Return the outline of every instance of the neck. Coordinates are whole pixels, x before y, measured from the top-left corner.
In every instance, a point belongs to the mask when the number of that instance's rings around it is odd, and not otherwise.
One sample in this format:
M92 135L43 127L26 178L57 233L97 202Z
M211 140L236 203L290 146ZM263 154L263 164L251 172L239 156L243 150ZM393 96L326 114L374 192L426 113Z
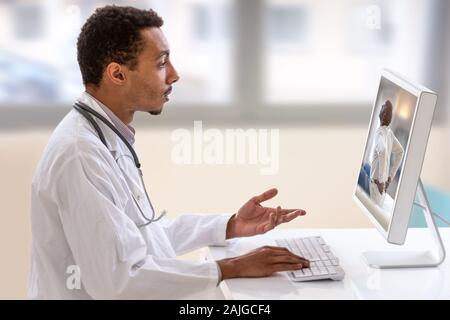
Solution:
M126 105L121 98L117 96L117 92L113 93L110 89L109 91L103 88L99 89L91 86L86 86L86 92L109 108L124 124L128 125L132 122L134 114L134 110L125 106Z

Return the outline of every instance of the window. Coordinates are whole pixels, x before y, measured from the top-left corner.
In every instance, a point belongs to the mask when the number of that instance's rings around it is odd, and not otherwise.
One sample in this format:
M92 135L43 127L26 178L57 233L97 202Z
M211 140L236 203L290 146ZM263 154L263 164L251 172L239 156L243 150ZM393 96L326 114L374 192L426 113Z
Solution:
M276 106L285 104L310 105L323 104L334 105L366 103L372 101L382 68L388 68L406 75L413 79L420 79L424 59L420 32L428 22L420 12L421 1L384 0L368 1L343 0L339 1L317 0L268 0L265 8L268 30L264 35L266 52L263 62L264 70L264 101Z
M7 105L33 106L37 100L41 104L66 105L78 97L83 88L76 58L76 42L81 26L97 7L107 4L130 5L142 8L154 8L165 20L164 29L171 45L174 64L183 79L173 92L173 102L178 103L207 103L211 105L223 104L229 101L232 95L230 83L232 75L231 46L231 26L228 22L232 11L232 0L183 0L161 1L87 1L18 0L0 2L1 29L0 38L0 105Z
M171 46L173 62L182 79L174 88L171 101L172 117L196 116L217 118L236 117L248 119L265 117L271 119L275 116L292 120L294 114L318 119L337 116L341 107L356 108L352 114L364 115L374 98L382 68L389 68L415 81L423 83L443 81L435 76L449 54L442 53L449 41L444 26L450 14L448 1L433 0L175 0L102 1L98 0L12 0L0 2L0 105L0 109L16 104L30 108L42 106L69 106L82 90L81 78L76 59L76 40L81 26L96 8L109 3L155 9L166 20L163 29Z

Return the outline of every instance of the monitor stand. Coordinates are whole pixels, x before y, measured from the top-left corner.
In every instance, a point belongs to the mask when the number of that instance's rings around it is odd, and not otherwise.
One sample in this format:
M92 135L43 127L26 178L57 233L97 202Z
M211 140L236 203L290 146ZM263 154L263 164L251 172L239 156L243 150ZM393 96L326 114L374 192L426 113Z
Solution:
M404 268L427 267L434 267L440 265L445 260L446 252L436 224L433 215L426 193L421 180L419 179L418 187L416 192L419 203L415 203L423 210L427 225L432 237L435 247L428 251L368 251L363 253L363 258L370 267L383 269L386 268Z

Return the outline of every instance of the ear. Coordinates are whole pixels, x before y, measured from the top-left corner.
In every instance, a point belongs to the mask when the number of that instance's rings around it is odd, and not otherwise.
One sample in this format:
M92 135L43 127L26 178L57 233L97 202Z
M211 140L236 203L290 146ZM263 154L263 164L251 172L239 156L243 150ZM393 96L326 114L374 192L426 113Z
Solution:
M112 82L117 85L122 85L125 83L126 77L125 71L122 65L121 65L117 63L113 62L109 64L108 64L105 71L105 75L107 79L108 79Z

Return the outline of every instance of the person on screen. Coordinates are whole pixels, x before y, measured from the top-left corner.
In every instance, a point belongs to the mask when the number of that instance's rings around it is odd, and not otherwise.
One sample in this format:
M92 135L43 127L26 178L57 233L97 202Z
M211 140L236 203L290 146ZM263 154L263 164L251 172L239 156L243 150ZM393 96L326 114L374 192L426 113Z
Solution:
M376 130L374 140L374 146L372 156L370 160L371 164L370 179L370 196L374 202L380 206L382 206L385 198L386 192L393 178L396 174L402 161L404 150L400 143L389 126L392 120L393 107L390 101L386 100L382 107L379 115L380 121L380 127Z

